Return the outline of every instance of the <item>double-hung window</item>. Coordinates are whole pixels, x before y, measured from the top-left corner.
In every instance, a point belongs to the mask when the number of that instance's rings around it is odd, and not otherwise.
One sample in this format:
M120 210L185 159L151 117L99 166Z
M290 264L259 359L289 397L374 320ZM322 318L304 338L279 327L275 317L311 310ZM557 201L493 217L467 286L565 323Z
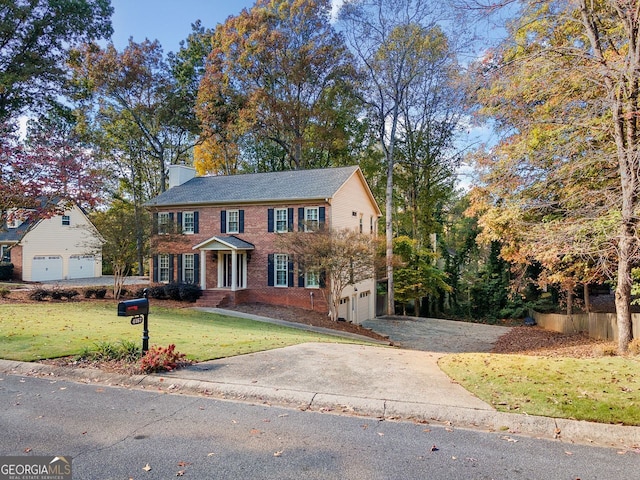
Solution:
M306 207L305 210L305 231L314 231L318 230L319 224L319 207Z
M288 213L286 208L275 209L275 220L276 232L281 233L288 231Z
M183 279L185 283L191 283L189 284L195 283L195 254L184 254L183 259Z
M168 234L170 231L170 223L171 221L169 212L158 212L158 234Z
M316 270L307 270L305 273L305 286L308 288L318 288L320 285L320 276L318 271Z
M239 210L228 210L226 216L227 214L227 233L239 233Z
M193 234L195 231L195 216L194 212L183 212L182 217L183 224L182 229L183 233L188 234Z
M70 224L70 216L68 215L62 215L62 225L65 226L69 226Z
M159 273L158 278L159 282L168 283L170 279L170 261L169 263L170 258L168 254L162 254L158 256L158 261Z
M275 286L280 287L288 287L288 255L284 254L275 254L274 257L275 283Z

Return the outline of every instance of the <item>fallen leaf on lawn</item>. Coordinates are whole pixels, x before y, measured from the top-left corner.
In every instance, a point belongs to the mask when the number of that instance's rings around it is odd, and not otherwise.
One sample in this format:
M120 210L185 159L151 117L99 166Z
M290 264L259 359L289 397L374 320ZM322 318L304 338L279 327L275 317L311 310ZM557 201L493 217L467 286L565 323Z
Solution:
M255 435L259 434L262 432L259 430L254 428L250 430L250 434Z
M180 467L184 467L190 465L191 465L191 463L183 461L179 461L181 462L178 462L178 466Z
M454 430L453 428L445 427L445 431L449 432L453 432Z
M423 432L427 432L427 433L431 431L429 428L427 428L423 430Z
M177 472L176 475L177 476L184 476L185 472L184 470L181 470Z
M572 454L573 456L573 452L567 451L563 452L567 455L571 456Z
M275 458L276 457L278 457L282 456L283 451L278 451L274 453Z
M288 416L288 414L282 414L278 415L279 418L283 418Z
M143 470L148 472L149 471L152 469L150 465L148 463L145 465L146 466L142 468Z
M207 457L210 457L215 455L215 453L213 452L211 452L207 454Z
M271 420L269 419L263 419L263 422L266 423L270 423Z
M379 436L384 436L384 433L380 432L377 432Z
M508 436L502 436L501 439L506 440L506 441L515 443L519 441Z
M28 447L24 449L24 453L30 453L32 450L32 448Z

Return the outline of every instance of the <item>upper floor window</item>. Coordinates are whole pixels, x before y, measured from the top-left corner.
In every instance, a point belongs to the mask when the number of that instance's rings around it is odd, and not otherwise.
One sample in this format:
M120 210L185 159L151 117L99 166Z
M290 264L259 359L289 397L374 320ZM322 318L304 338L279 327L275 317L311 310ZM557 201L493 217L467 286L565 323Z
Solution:
M282 233L288 231L288 212L286 208L275 209L275 220L276 232Z
M314 231L318 229L319 225L319 207L305 207L305 231Z
M158 212L158 234L166 234L170 232L170 226L171 218L170 213L166 212Z
M70 224L70 216L66 215L62 215L62 225L65 226L69 226Z
M239 233L239 210L227 210L227 233Z
M188 234L193 234L195 231L195 216L194 212L184 212L182 216L183 223L182 228L183 233Z

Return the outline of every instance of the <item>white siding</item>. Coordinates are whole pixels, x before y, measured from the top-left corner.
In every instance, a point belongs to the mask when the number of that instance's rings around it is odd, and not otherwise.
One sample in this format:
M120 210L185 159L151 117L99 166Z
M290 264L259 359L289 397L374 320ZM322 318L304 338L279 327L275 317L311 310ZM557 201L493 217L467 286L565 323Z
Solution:
M59 278L49 280L65 279L69 278L69 264L72 256L79 257L94 255L92 265L85 261L83 268L85 277L100 277L102 269L102 260L101 256L102 240L95 228L81 210L74 206L63 214L69 217L69 225L63 225L62 216L58 215L41 221L30 231L24 237L20 243L23 247L23 281L35 281L32 272L34 257L51 256L62 256L62 272Z
M345 182L334 196L332 200L331 213L331 227L335 229L341 229L346 228L358 230L361 217L363 222L363 232L367 234L370 230L370 220L373 216L374 224L374 228L377 227L378 209L371 199L368 194L367 188L362 182L358 174L354 174Z

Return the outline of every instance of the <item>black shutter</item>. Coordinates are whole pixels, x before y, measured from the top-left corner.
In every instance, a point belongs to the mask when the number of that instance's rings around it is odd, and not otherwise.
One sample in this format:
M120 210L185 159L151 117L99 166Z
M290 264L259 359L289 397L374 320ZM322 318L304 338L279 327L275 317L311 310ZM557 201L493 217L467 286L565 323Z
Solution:
M320 230L324 229L325 225L325 207L319 207L319 228Z
M194 254L194 283L199 285L200 283L200 254Z
M158 255L153 255L153 282L156 283L158 282L158 274L159 274L158 270L159 266ZM157 214L155 214L156 216L157 218Z
M273 208L269 208L268 211L268 232L274 232L274 210Z
M294 279L294 264L290 257L289 256L288 267L288 279L287 286L289 287L293 287L295 286Z
M287 216L288 222L288 230L289 232L293 232L294 226L294 209L292 208L288 208Z
M220 214L220 232L222 233L226 233L226 210L222 210Z
M304 207L299 207L298 210L298 231L304 231L304 215L305 211Z
M179 254L177 260L178 264L177 267L178 271L177 274L177 279L178 283L182 283L183 279L183 254Z
M274 254L268 254L268 286L274 286L275 282L275 275L274 258Z
M325 272L324 270L320 272L319 279L319 284L320 288L325 288L326 286L326 270Z
M174 224L174 214L173 212L169 212L169 224L167 228L167 232L165 233L174 233L177 231Z
M244 211L245 210L241 209L239 211L239 227L238 232L240 233L244 233Z
M200 212L196 211L194 213L194 233L199 233L199 213Z
M181 233L183 233L183 229L182 220L183 216L182 212L177 212L177 227L176 232Z
M304 270L300 264L298 266L298 287L305 287L305 275Z
M156 235L157 233L158 235L158 214L156 211L152 216L152 234Z
M174 254L169 254L169 281L170 283L174 281Z

